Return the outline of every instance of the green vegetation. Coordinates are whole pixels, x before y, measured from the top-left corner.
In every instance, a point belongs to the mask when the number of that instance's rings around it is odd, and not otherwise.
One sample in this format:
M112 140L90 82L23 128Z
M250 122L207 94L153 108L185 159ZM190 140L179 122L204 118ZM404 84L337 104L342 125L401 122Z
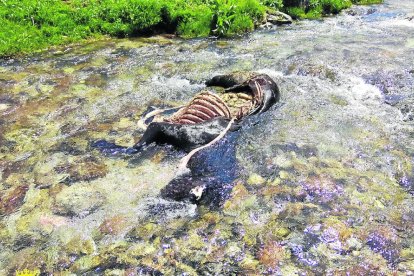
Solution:
M354 0L353 3L359 5L364 5L379 4L383 3L383 0Z
M374 4L378 4L383 2L383 0L310 0L306 1L302 0L284 0L284 10L289 14L295 19L316 19L320 18L325 15L334 14L338 14L342 10L348 8L353 4L362 5Z
M14 55L21 53L28 53L54 45L60 45L74 42L87 38L94 38L106 35L118 37L127 37L160 32L176 33L184 37L204 37L209 35L222 36L230 36L250 31L263 21L267 9L275 9L284 11L290 14L295 18L318 18L325 14L334 14L351 5L351 0L311 0L305 5L303 0L186 0L65 0L0 0L0 56ZM375 3L382 0L352 0L360 4Z

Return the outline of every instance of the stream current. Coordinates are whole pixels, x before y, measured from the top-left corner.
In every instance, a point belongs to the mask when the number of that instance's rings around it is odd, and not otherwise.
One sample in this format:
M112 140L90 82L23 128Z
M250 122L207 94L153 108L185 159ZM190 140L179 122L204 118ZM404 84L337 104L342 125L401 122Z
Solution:
M0 60L0 275L8 275L26 269L57 275L367 275L414 275L414 76L414 2L410 0L386 0L384 5L355 6L339 15L318 21L302 21L286 26L256 31L241 38L184 40L159 36L139 39L106 40L56 49L24 59ZM247 119L234 143L237 171L228 198L218 208L162 199L159 192L173 179L179 159L185 154L165 145L134 156L107 156L89 146L101 138L123 146L132 146L145 130L138 122L149 106L172 107L184 104L203 88L206 80L216 75L244 70L266 73L278 83L282 96L280 102L265 113Z

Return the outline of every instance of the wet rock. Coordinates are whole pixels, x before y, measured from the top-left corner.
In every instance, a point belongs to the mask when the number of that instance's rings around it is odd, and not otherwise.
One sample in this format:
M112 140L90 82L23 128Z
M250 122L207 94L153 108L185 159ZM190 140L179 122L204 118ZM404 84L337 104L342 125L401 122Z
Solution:
M77 156L78 155L84 154L86 150L86 145L83 145L79 143L79 142L75 140L68 139L58 144L54 147L52 147L51 152L55 153L59 152L63 152L68 154L71 155Z
M406 211L402 214L401 220L402 220L403 229L406 229L411 231L412 234L414 231L414 210L411 209L411 207L408 207Z
M26 158L23 158L23 160L16 160L12 162L10 160L9 162L5 161L1 163L0 162L1 165L0 170L2 179L6 180L10 175L14 173L18 173L22 171L22 169L28 164L25 161Z
M348 9L347 8L344 12L349 15L354 16L360 16L369 15L374 13L378 10L375 8L370 8L366 9L365 7L353 6L352 8Z
M354 238L350 238L346 240L346 248L347 250L358 251L362 248L363 245L362 244L358 239Z
M256 73L251 72L247 71L237 71L227 75L219 75L215 76L209 80L204 83L208 86L213 86L230 87L234 86L238 84L243 83L254 76Z
M253 194L248 191L242 183L238 183L238 184L234 186L232 190L230 199L229 199L224 203L223 210L224 213L230 215L238 215L243 212L251 208L257 204L257 200L256 195Z
M297 227L300 229L304 227L314 214L318 210L318 206L314 204L305 203L299 202L294 203L289 203L285 205L283 210L279 214L279 218L284 220L290 227Z
M167 221L183 217L192 217L197 214L196 210L197 206L194 204L185 203L181 202L170 201L158 198L148 198L142 203L142 207L146 210L149 217L153 219L157 219L163 221Z
M410 276L414 275L414 261L408 261L406 262L402 262L398 264L398 269L400 273L404 273L401 275L405 275Z
M394 270L388 269L386 264L385 264L383 258L381 261L381 257L369 255L367 252L362 252L361 256L358 256L358 260L360 260L358 263L346 268L341 271L345 275L391 275L396 272Z
M306 235L296 235L291 237L288 245L294 258L295 258L297 262L306 267L314 272L321 272L325 270L324 263L321 258L312 248L316 248L320 240L317 235L309 233L304 234Z
M65 57L67 56L58 59L56 62L55 67L58 68L67 68L71 66L75 66L80 64L84 64L91 60L92 59L92 55L88 54L83 54L85 55L76 55Z
M159 276L163 276L164 274L160 271L154 268L145 266L139 266L133 269L129 269L128 271L132 272L130 273L135 273L138 275L148 275ZM132 275L131 274L128 274L128 275ZM135 275L136 274L132 274L133 275Z
M387 72L379 71L369 75L364 75L363 77L367 82L368 83L374 85L379 88L382 93L388 94L395 91L392 90L395 90L397 78L393 77L391 72Z
M343 193L343 188L337 183L334 180L324 176L315 176L307 179L302 185L303 187L310 197L310 201L314 198L319 202L325 203L333 201Z
M340 106L345 106L349 105L349 103L346 99L346 98L340 96L334 95L330 95L330 99L332 102L333 103Z
M10 243L11 238L11 234L10 231L7 226L4 222L0 222L0 246L4 246L6 244Z
M400 257L400 252L401 248L399 243L399 239L394 230L386 226L382 226L374 230L368 235L367 240L367 244L371 250L382 255L387 261L394 266Z
M34 236L30 234L20 234L16 237L14 238L13 243L13 248L15 251L22 250L31 246L35 243L36 239L36 238L32 237Z
M64 180L65 183L72 183L80 181L90 181L99 178L103 177L107 174L108 170L106 165L98 161L97 159L89 157L80 159L75 159L70 161L65 164L60 165L55 168L55 172L56 171L61 174L65 174L68 176Z
M222 203L223 199L226 198L230 189L230 185L226 185L218 181L213 177L206 177L202 176L198 177L193 177L190 175L183 176L177 177L168 183L168 185L161 190L161 196L166 199L181 201L206 205L213 207L218 206Z
M103 205L106 199L103 193L91 187L83 185L74 185L69 187L65 187L61 192L56 195L55 204L55 213L67 216L85 216L93 212Z
M266 16L266 22L268 22L272 24L277 25L291 24L293 21L291 17L291 16L279 11L270 11Z
M254 275L259 273L258 267L260 263L254 257L250 255L246 255L242 261L241 260L240 266L243 270L243 273L245 273L250 275Z
M412 104L411 103L409 104L405 104L400 108L401 112L402 113L404 117L403 120L406 121L414 121L414 109Z
M51 234L53 230L59 227L67 224L66 219L62 217L50 215L43 215L41 210L34 210L36 211L20 216L15 222L15 230L13 244L15 249L19 250L20 249L25 248L34 244L45 242L47 236Z
M34 271L38 272L44 265L46 263L47 257L45 253L33 247L29 247L19 251L15 253L13 257L8 264L9 272L11 272L6 275L15 275L15 271L22 271L26 269L30 271Z
M136 227L129 231L127 235L127 239L131 241L144 240L153 240L163 232L162 226L155 223L150 222Z
M260 185L264 184L266 180L261 176L257 174L254 174L250 175L247 181L247 184L250 185Z
M402 187L408 191L413 192L414 192L414 173L408 174L404 173L401 175L400 173L400 176L398 180L398 184L402 185L400 186ZM414 172L414 167L413 170Z
M119 241L101 246L99 251L99 255L91 256L89 255L85 256L78 260L76 266L79 268L75 269L80 272L89 271L93 269L96 271L102 271L110 269L134 266L135 268L139 263L137 260L150 254L155 254L156 252L155 248L149 243L138 243L131 246L131 245L123 241Z
M310 76L317 77L321 79L326 79L331 81L334 82L338 79L337 73L334 69L322 64L305 64L296 68L296 74L300 76Z
M275 241L267 241L261 248L258 253L258 260L269 269L274 269L278 266L280 262L289 257L289 253L286 251L284 247Z
M99 231L103 234L112 235L116 235L122 232L126 227L126 223L127 221L125 217L118 215L104 220L99 227Z
M406 248L402 250L401 249L401 254L400 254L402 259L405 260L414 260L414 247L409 247L411 248Z
M98 256L87 255L79 258L71 265L70 270L74 272L76 274L93 274L94 270L100 266L102 262L101 258Z
M98 74L94 73L96 74L92 74L85 80L85 84L90 86L103 87L107 84L107 78L102 74Z
M14 212L23 205L25 196L30 186L26 185L20 185L18 186L10 189L4 193L3 194L0 198L0 214L7 215L9 215Z
M405 96L401 95L386 95L384 98L385 103L386 103L392 106L395 106L406 98Z
M86 240L79 236L72 238L69 242L64 245L64 251L70 255L82 256L85 255L91 255L96 249L96 247L94 241L90 239L86 239Z
M69 223L67 218L61 216L49 215L41 215L38 222L39 224L40 230L44 233L50 233L57 228L67 225Z
M34 177L36 186L40 188L46 188L59 183L65 179L68 176L63 174L57 174L54 169L61 163L68 159L63 153L57 153L48 157L44 160L37 162L33 170L34 172Z

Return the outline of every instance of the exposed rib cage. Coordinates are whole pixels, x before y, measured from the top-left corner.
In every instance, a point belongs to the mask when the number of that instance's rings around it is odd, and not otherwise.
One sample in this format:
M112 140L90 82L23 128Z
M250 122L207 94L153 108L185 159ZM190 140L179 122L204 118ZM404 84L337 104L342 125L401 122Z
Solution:
M222 94L215 94L208 91L204 91L195 96L188 105L182 108L170 117L163 121L178 124L198 124L219 117L238 120L252 113L259 106L263 103L264 98L264 94L261 86L260 79L251 79L240 86L234 86L237 87L243 87L247 89L240 93L238 93L231 88Z
M184 124L196 124L211 120L217 117L225 117L231 119L231 115L230 110L226 103L217 95L207 91L203 91L195 97L192 100L189 104L178 111L169 118L168 117L165 121L173 123Z

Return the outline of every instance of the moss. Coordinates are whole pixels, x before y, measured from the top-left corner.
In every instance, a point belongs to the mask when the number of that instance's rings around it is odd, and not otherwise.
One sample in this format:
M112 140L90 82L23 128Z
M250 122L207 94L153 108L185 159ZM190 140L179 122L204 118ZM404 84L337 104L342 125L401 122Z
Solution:
M239 215L244 212L252 208L257 205L257 199L255 195L250 194L243 184L239 183L232 190L231 198L225 202L223 210L226 214L233 215Z
M75 272L76 273L84 273L89 271L97 267L101 264L101 259L97 256L91 256L87 255L89 256L83 256L75 261L71 267L71 270Z
M33 271L37 271L45 262L47 258L45 252L36 249L32 247L30 247L19 251L15 254L8 265L10 269L10 273L7 273L7 275L12 275L16 271L22 271L26 269Z
M253 275L258 274L258 268L259 264L260 264L258 260L256 260L253 256L249 255L248 255L244 257L240 264L240 267L243 268L243 269L246 274Z
M401 258L405 260L414 260L414 247L409 247L411 248L404 248L401 252Z
M141 242L143 243L138 243L134 244L131 248L128 249L127 254L131 256L132 257L141 257L149 255L154 254L157 252L157 248L152 244L148 242Z
M336 217L328 217L324 222L324 227L327 228L331 228L335 229L338 233L339 235L339 239L342 241L340 242L344 242L347 240L351 237L353 233L353 229L349 227L343 222Z
M150 222L149 223L143 224L133 229L129 232L127 236L131 239L136 240L148 240L152 239L156 237L162 232L162 229L158 224Z
M261 176L257 174L254 174L250 175L247 181L247 184L250 185L259 185L264 184L266 180Z
M109 218L104 220L99 227L99 231L103 234L112 235L116 235L122 232L126 227L127 222L125 217L118 215Z
M347 100L344 98L340 96L335 95L331 95L330 98L331 102L337 105L342 106L347 106L349 104Z
M192 231L189 235L188 240L188 242L192 249L200 249L204 247L205 245L205 243L201 236L197 234L196 231Z
M262 264L266 267L271 269L275 269L278 265L279 263L285 259L290 257L290 254L286 251L284 247L278 243L274 241L267 241L259 251L258 254L258 258L261 264Z
M91 255L95 250L95 245L92 239L85 240L83 239L79 236L72 238L64 247L66 252L70 255L75 255L79 256L86 255Z

